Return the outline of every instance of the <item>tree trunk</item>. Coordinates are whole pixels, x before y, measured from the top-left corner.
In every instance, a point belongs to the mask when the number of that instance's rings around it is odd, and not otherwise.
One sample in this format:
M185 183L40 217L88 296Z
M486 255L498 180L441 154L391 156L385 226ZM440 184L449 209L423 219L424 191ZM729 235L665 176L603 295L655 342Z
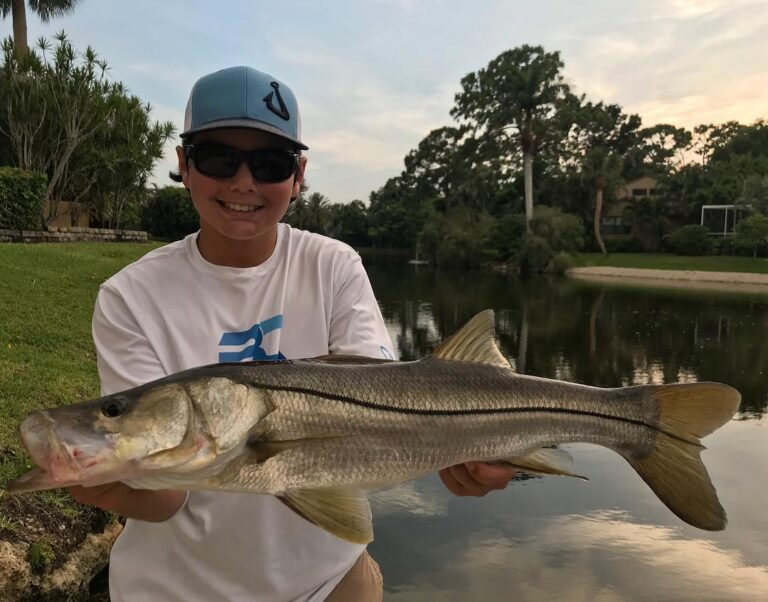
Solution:
M524 179L525 201L526 228L530 233L530 221L533 216L533 191L532 180L533 176L532 171L532 154L529 152L525 153L523 158L524 164Z
M27 30L26 13L25 0L11 0L11 6L13 29L13 33L14 51L18 57L23 57L28 53Z
M604 179L602 175L598 175L596 179L595 213L594 214L594 231L595 237L603 255L607 256L606 248L600 232L601 227L601 223L603 203L603 199Z
M521 320L521 325L520 329L518 354L515 369L518 374L525 374L528 342L528 336L529 326L528 321L527 306L523 304L523 312Z
M531 116L526 117L523 130L521 134L521 143L523 156L524 176L525 209L526 219L526 230L530 233L530 221L533 216L533 170L532 165L533 161L534 145Z

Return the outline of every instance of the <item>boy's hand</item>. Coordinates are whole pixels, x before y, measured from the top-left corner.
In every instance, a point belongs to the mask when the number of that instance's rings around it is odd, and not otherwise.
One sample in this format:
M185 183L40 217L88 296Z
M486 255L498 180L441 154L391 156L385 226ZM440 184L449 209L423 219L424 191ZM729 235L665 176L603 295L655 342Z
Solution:
M160 522L169 518L180 509L186 497L186 492L182 491L161 490L155 491L134 489L120 482L113 482L92 487L74 486L68 488L70 495L77 501L83 504L90 505L130 518L152 522Z
M458 496L483 496L493 490L500 490L505 489L511 478L519 471L515 468L479 462L471 462L448 467L438 472L442 481L451 492Z

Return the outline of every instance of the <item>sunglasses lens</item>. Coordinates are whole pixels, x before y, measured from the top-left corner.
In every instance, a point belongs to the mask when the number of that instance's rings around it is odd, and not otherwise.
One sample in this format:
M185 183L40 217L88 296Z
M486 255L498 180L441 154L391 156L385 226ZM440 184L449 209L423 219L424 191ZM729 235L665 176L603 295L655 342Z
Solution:
M193 158L196 168L205 175L221 178L228 178L234 176L238 169L241 161L238 153L226 147L202 145L194 146L194 154Z
M289 178L295 171L297 166L296 155L290 152L274 149L265 149L267 150L251 151L249 158L249 166L252 174L255 180L265 182L281 182Z
M263 182L280 182L284 181L294 174L298 166L297 155L293 152L277 149L267 149L248 151L241 151L225 146L203 144L190 146L192 159L197 170L207 176L219 178L231 178L236 174L243 160L246 160L254 179Z

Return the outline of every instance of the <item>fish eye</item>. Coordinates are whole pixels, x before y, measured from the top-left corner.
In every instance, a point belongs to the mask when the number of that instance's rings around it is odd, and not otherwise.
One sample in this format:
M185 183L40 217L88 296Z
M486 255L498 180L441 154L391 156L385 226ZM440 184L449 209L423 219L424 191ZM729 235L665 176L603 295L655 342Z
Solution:
M124 399L120 398L113 398L104 402L101 407L101 411L104 416L111 418L115 418L120 416L126 411L126 403Z

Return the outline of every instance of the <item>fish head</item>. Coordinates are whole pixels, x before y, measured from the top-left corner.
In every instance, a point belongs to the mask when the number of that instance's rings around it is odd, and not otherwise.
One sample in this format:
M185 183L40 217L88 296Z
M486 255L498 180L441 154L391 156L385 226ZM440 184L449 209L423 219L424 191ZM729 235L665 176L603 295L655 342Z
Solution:
M15 492L80 485L91 486L114 481L147 483L146 474L162 475L153 482L163 483L162 476L172 473L187 475L174 483L179 486L194 482L203 470L219 467L246 444L251 428L269 412L264 392L223 377L193 379L186 382L160 381L84 403L32 412L20 424L21 439L38 468L9 483L7 490Z
M177 448L185 442L191 414L189 397L179 384L168 384L157 387L140 387L83 403L32 412L25 417L19 428L22 441L31 458L39 468L10 483L8 487L9 491L27 491L77 485L94 485L123 479L139 472L146 460L164 452Z

